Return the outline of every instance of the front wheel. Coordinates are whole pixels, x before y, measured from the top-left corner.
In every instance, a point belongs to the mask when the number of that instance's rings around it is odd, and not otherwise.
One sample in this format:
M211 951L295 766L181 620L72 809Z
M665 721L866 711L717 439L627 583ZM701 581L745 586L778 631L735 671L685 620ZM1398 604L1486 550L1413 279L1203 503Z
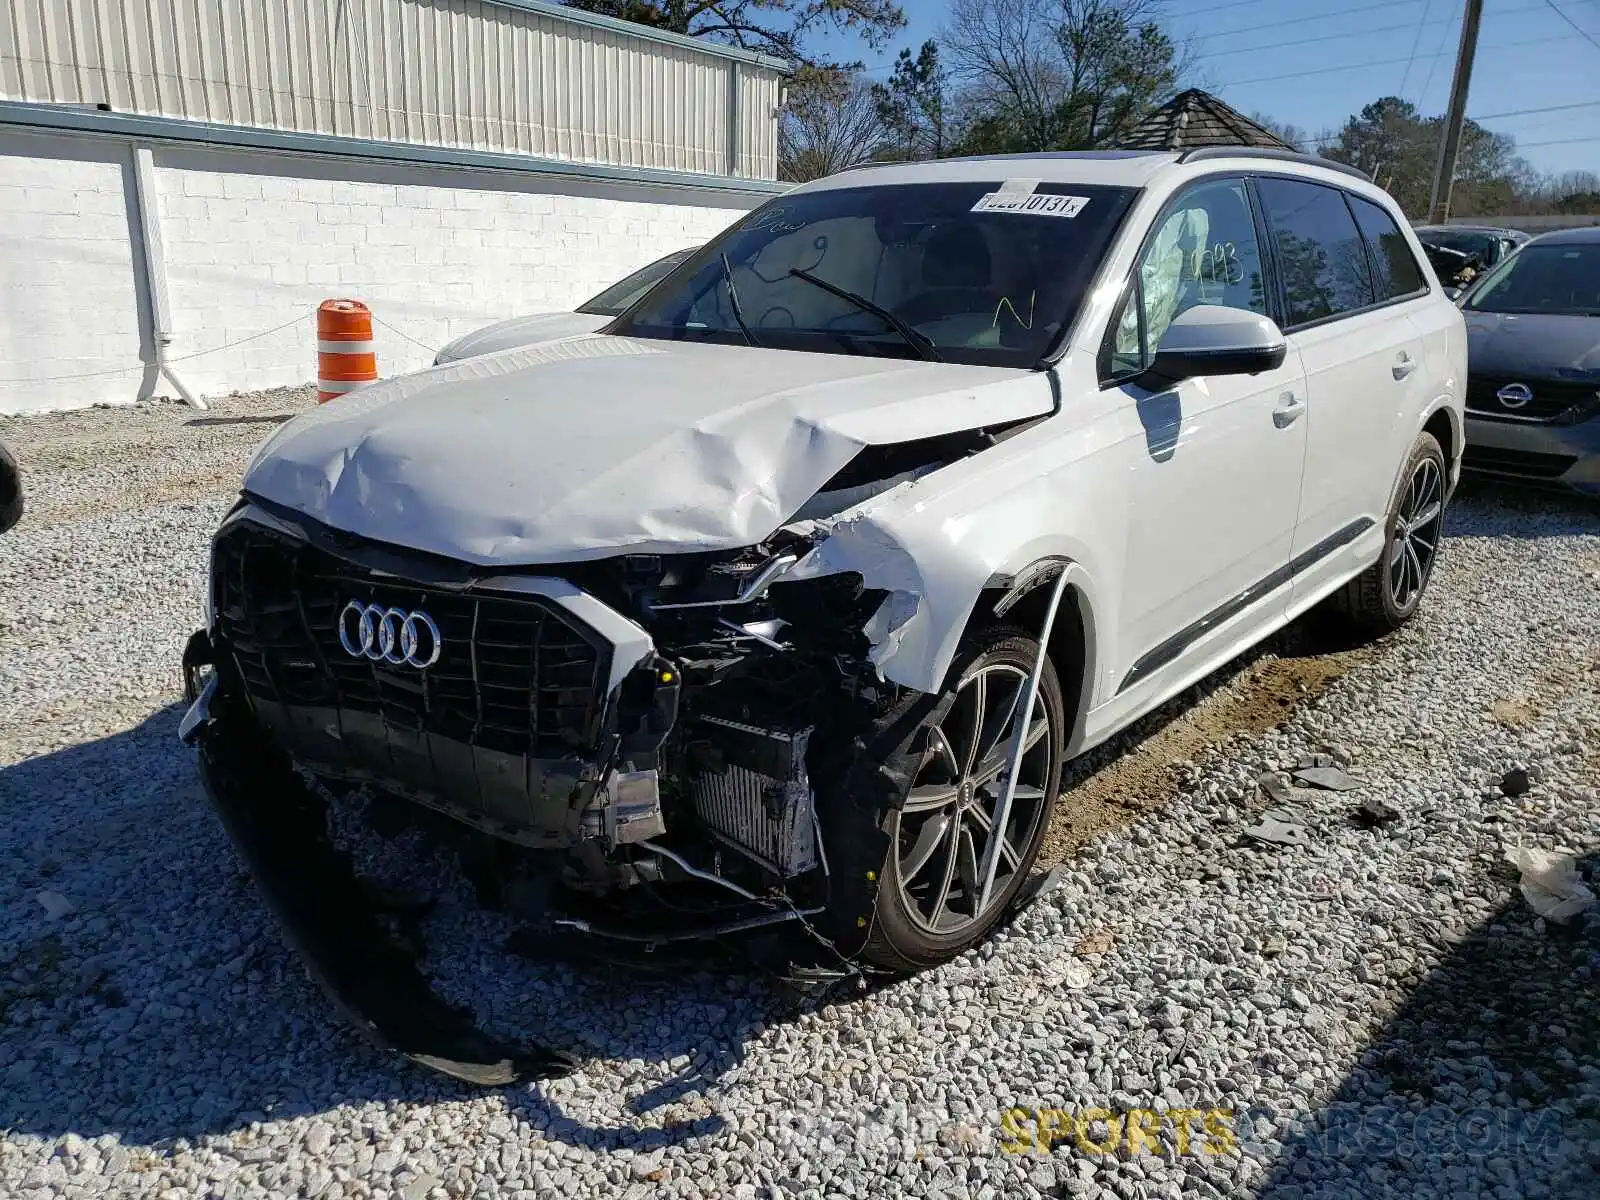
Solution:
M0 443L0 533L7 531L20 520L23 512L23 495L20 469L15 459L4 445Z
M853 839L857 871L875 882L860 953L868 962L893 971L912 971L945 962L977 943L996 925L1027 876L1042 842L1058 792L1066 729L1063 698L1052 666L1046 657L1031 713L1022 721L1021 712L1039 650L1038 641L1013 629L993 628L973 637L956 660L946 689L902 743L903 777L911 783L902 801L876 814L875 826ZM1022 756L1008 814L999 820L1011 750L1019 726L1026 728ZM870 809L852 807L865 818Z
M1382 634L1398 628L1413 616L1430 581L1442 537L1448 477L1445 457L1437 439L1425 432L1419 436L1408 459L1387 522L1387 534L1381 558L1334 596L1336 610L1355 626L1370 634Z

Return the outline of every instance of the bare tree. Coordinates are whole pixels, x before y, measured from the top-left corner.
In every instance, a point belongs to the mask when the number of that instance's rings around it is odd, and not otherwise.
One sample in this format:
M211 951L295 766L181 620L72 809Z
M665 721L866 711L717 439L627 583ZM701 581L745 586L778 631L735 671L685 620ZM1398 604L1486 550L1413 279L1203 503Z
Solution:
M871 159L886 137L877 101L868 85L856 74L839 70L806 68L799 71L791 82L789 100L782 115L779 130L779 175L786 180L801 182L826 176Z
M1306 130L1291 123L1281 122L1266 114L1259 112L1254 112L1248 115L1252 121L1303 153L1316 153L1318 148L1317 139Z
M817 34L856 34L874 49L880 47L907 24L903 11L893 0L564 0L569 6L694 37L703 37L776 55L795 63L817 65L818 61L807 47L807 40Z
M991 137L1019 150L1089 148L1111 144L1156 104L1169 97L1186 65L1185 56L1158 24L1155 0L953 0L949 26L941 40L974 126L989 126Z
M954 0L943 42L955 75L968 88L968 108L982 107L1008 113L1022 140L1040 149L1049 145L1055 131L1053 118L1067 90L1047 5L1039 0Z

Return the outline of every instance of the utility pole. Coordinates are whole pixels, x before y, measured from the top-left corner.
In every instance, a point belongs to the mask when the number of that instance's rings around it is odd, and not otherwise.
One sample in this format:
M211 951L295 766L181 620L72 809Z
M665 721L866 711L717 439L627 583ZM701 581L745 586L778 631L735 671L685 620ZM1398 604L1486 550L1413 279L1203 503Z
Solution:
M1465 10L1448 111L1446 117L1428 216L1429 223L1438 224L1446 221L1449 213L1450 197L1465 117L1465 111L1484 0L1466 0Z

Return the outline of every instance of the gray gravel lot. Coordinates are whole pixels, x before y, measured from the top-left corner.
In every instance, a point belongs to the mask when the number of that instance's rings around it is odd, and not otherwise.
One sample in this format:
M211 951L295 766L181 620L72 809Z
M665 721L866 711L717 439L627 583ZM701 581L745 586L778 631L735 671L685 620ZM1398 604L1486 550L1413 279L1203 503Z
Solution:
M1502 857L1516 843L1569 850L1600 883L1600 509L1562 498L1472 488L1457 502L1431 596L1413 626L1329 676L1312 670L1268 720L1243 721L1263 672L1236 669L1101 756L1084 792L1113 814L1073 842L1062 885L981 950L924 977L801 1011L759 978L702 973L667 981L514 959L484 938L445 950L433 964L444 985L503 1030L532 1032L585 1058L578 1075L547 1085L476 1091L389 1061L345 1030L279 939L196 785L192 755L176 743L178 654L198 618L204 548L249 454L280 416L310 403L306 390L233 398L204 416L166 405L0 421L28 476L30 513L0 544L0 1196L772 1196L1600 1196L1600 912L1560 928L1533 917ZM1240 835L1263 808L1258 776L1337 745L1364 787L1346 795L1297 789L1288 803L1311 833L1303 847L1252 847ZM434 864L445 899L433 935L493 929L459 902L448 864ZM1016 1152L1056 1110L1067 1113L1055 1152ZM1294 634L1274 647L1279 679L1317 639ZM1373 798L1399 811L1393 822L1365 829L1351 814ZM1507 798L1497 785L1513 765L1530 770L1532 790ZM1130 1153L1128 1124L1150 1129L1148 1145ZM1108 1108L1114 1127L1072 1118ZM1201 1109L1180 1139L1175 1112Z

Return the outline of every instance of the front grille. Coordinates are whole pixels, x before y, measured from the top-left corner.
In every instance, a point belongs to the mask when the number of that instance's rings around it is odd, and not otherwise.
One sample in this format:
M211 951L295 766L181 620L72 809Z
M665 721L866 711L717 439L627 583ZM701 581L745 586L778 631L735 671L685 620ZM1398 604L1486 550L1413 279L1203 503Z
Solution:
M214 546L213 571L218 631L252 700L291 711L333 712L342 723L371 728L376 717L386 743L427 744L430 736L499 754L540 759L569 758L595 746L603 714L609 645L542 597L462 593L379 576L311 545L242 520L222 531ZM340 643L338 621L351 600L430 614L442 634L438 660L424 670L351 656Z
M1582 383L1521 378L1473 375L1469 377L1465 405L1474 418L1494 421L1570 425L1600 414L1600 380ZM1499 390L1512 383L1522 383L1532 391L1532 399L1519 409L1505 405L1496 395Z
M1464 452L1462 466L1467 469L1533 479L1555 479L1565 474L1577 461L1576 457L1469 445Z

